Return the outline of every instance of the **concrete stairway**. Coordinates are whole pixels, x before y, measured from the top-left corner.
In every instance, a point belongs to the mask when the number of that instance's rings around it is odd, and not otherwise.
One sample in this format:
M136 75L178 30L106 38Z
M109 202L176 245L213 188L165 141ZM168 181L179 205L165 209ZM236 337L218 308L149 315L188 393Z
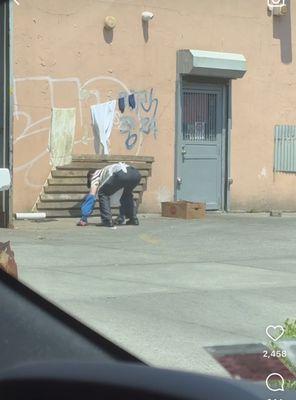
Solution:
M86 175L89 169L93 168L98 169L105 167L107 165L121 161L134 166L139 170L142 176L140 184L134 189L134 197L138 205L141 203L143 194L147 187L147 182L148 178L151 174L152 164L154 160L153 157L133 156L112 156L82 155L74 155L71 164L59 167L52 171L34 208L37 212L45 212L48 218L73 217L80 217L80 205L88 191L86 184ZM97 201L93 216L99 216L99 209ZM118 215L118 208L113 208L113 215Z

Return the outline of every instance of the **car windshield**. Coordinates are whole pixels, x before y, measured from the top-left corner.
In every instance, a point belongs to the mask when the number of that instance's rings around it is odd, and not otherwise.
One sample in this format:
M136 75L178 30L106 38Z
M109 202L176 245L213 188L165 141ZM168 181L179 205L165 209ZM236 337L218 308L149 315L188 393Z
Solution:
M289 0L248 1L244 0L165 0L142 2L135 0L77 1L13 0L0 2L0 72L0 182L0 267L67 312L141 360L153 366L265 383L273 397L276 390L296 389L296 359L295 274L296 269L295 220L296 127L295 116L295 62L293 58L296 10Z

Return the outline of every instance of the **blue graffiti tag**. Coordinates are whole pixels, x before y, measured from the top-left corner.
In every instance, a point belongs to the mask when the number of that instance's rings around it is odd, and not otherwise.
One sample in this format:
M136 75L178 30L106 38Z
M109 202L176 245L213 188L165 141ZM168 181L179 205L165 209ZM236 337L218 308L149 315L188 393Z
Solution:
M155 139L158 132L157 119L157 113L159 101L153 94L153 87L149 91L133 92L136 97L136 108L131 111L136 113L137 122L133 116L124 116L124 115L119 118L119 129L121 134L128 134L125 144L127 149L130 150L136 145L138 138L138 133L142 133L146 135L153 133ZM125 99L125 102L127 102L127 93L121 92L119 95Z
M119 129L121 134L128 134L128 136L125 142L126 147L129 151L130 150L134 147L137 141L138 137L136 133L135 132L135 123L134 119L130 116L121 116L120 119L120 125Z
M155 97L153 97L153 88L151 88L148 101L145 98L144 102L142 98L140 101L141 107L142 109L145 113L149 113L151 111L153 104L155 105L154 110L152 114L152 116L146 117L141 117L140 121L141 123L140 131L144 133L144 134L148 134L152 131L155 138L158 131L156 118L158 106L158 99Z

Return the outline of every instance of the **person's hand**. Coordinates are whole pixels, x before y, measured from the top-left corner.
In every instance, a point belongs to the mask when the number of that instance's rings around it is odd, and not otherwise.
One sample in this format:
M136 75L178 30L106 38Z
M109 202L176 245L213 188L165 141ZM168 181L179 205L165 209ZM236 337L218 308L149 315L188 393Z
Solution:
M96 195L97 191L97 186L92 186L90 189L89 194L94 195Z

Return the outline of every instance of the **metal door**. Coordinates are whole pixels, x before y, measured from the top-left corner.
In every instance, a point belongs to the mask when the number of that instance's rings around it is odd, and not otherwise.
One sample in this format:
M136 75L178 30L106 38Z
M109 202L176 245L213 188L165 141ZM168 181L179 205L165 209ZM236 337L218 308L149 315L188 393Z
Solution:
M222 164L223 160L222 151L224 150L223 125L223 86L216 84L196 84L189 86L183 85L181 92L181 124L179 124L177 143L177 200L183 200L205 202L208 210L219 210L223 208L223 192L224 188L223 179L223 171Z

